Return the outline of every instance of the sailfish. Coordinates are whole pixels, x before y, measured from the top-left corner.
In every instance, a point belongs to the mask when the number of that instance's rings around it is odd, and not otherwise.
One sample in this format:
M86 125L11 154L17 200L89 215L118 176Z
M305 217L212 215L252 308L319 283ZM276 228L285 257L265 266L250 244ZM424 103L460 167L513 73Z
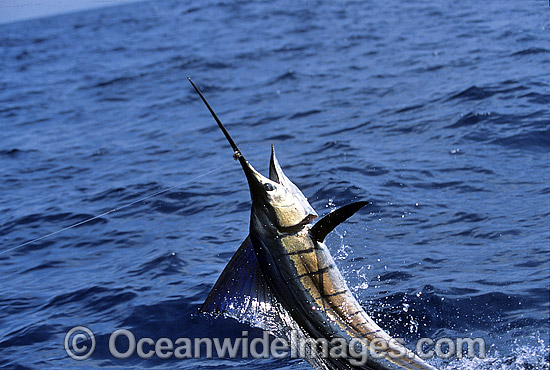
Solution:
M234 151L233 158L239 161L247 180L252 202L250 218L249 234L226 266L200 309L204 313L230 317L286 338L292 335L301 339L323 339L334 343L334 339L361 346L361 351L367 351L363 362L349 356L337 356L330 352L310 350L304 359L315 369L424 370L436 370L390 336L373 321L353 295L324 242L325 237L338 225L369 203L365 201L354 202L335 210L313 223L318 215L300 190L284 173L277 159L272 145L268 177L263 176L247 161L197 86L188 78L190 82L214 118Z

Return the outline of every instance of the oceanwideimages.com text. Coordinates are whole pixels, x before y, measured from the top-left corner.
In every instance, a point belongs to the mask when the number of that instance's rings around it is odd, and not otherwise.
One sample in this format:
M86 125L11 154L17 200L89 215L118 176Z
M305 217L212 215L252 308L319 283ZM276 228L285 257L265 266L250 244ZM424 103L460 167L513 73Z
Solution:
M172 339L164 337L155 339L147 337L138 338L128 329L117 329L109 336L108 349L113 358L124 359L135 357L144 359L235 358L250 358L263 359L272 357L278 359L288 357L305 359L311 356L320 356L326 358L347 358L353 366L364 365L369 357L383 357L398 358L419 356L422 360L437 357L442 359L459 358L485 358L486 344L483 338L440 338L436 340L429 338L422 338L416 342L415 351L408 351L401 345L405 342L400 339L385 340L380 338L368 341L368 346L360 339L353 339L349 342L341 338L334 338L330 340L323 338L316 339L300 337L296 331L291 331L288 339L275 337L265 330L261 337L249 337L248 331L241 331L241 337L233 338L180 338ZM66 333L64 344L65 350L70 357L76 360L86 360L92 356L96 348L96 340L92 331L85 326L76 326Z

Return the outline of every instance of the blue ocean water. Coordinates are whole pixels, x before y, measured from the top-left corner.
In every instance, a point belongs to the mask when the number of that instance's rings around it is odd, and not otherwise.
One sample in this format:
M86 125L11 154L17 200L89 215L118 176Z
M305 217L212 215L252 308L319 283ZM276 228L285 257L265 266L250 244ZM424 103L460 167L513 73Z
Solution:
M196 313L223 268L247 234L250 201L246 181L223 136L185 78L189 75L199 85L250 162L266 174L271 143L276 147L282 167L320 214L360 198L374 203L339 227L327 241L345 278L372 317L391 334L412 343L422 337L483 337L489 350L487 359L430 360L441 369L549 369L550 199L550 44L548 6L544 1L443 1L231 2L213 1L151 1L0 25L0 217L0 366L7 369L126 368L184 368L310 369L301 360L205 359L170 360L114 359L106 348L110 333L119 328L129 329L138 337L238 337L250 327L230 319L208 319ZM96 334L97 351L81 363L69 358L62 345L67 330L81 324ZM169 188L163 193L30 244L19 245Z

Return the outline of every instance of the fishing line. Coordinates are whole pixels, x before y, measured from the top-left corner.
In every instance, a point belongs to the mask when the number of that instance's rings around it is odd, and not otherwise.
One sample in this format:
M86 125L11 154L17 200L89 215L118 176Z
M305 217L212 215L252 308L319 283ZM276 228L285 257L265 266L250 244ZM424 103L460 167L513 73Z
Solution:
M196 180L207 175L215 172L232 164L231 162L227 164L187 180L162 190L133 201L129 203L119 206L97 215L50 233L8 249L3 251L0 251L0 255L4 254L22 247L36 242L47 238L73 228L77 227L115 212L131 206L135 204L165 193L171 190L179 187L183 185Z

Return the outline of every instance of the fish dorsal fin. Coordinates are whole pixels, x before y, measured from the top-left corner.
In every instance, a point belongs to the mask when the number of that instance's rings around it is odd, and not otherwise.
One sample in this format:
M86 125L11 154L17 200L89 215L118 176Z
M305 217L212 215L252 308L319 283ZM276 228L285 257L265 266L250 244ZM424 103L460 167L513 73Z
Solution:
M241 322L245 322L251 325L265 330L276 331L280 320L276 315L276 311L272 308L279 304L271 292L267 281L263 278L250 237L247 237L225 268L202 306L200 312L216 316L221 315L234 318Z
M306 214L313 216L312 218L316 218L318 215L308 201L299 188L291 181L288 178L284 173L276 157L274 146L272 145L271 149L272 149L270 161L269 172L269 178L274 181L282 185L292 193L297 200L301 203L305 210Z
M326 236L338 225L343 222L355 213L361 208L369 204L369 202L363 201L358 201L344 206L337 209L326 215L322 218L311 228L310 233L314 240L321 242L323 242Z
M285 338L291 346L291 351L299 351L297 345L313 339L309 333L302 328L278 300L269 287L268 282L262 275L250 237L247 237L225 268L201 308L201 313L226 316L270 332L277 337ZM315 370L327 370L331 368L326 365L325 360L319 351L312 351L307 345L305 359Z

